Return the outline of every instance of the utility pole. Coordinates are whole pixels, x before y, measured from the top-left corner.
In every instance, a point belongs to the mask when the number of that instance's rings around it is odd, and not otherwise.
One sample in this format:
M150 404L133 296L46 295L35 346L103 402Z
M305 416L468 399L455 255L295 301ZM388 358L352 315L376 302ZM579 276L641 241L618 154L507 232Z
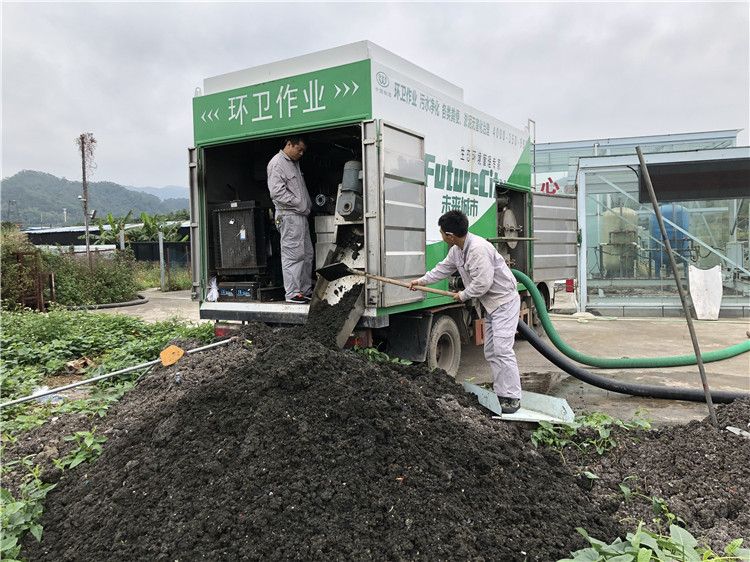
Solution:
M89 222L88 205L88 194L87 171L93 171L94 167L93 158L96 142L97 142L92 133L83 133L76 139L82 158L82 176L83 196L78 196L83 204L85 232L86 250L88 258L90 272L93 272L93 266L90 248Z

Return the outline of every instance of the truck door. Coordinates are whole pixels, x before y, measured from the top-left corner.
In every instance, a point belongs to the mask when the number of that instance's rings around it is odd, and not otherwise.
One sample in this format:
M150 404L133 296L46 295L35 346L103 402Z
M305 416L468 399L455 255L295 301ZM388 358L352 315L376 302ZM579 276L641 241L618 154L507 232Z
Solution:
M190 243L191 285L191 299L202 301L204 296L202 284L203 254L201 245L200 226L204 220L201 216L198 170L198 161L200 149L193 147L188 149L189 163L189 190L190 212L190 224L189 233Z
M535 192L533 196L533 227L534 237L538 239L534 245L533 278L535 282L551 282L575 278L577 269L577 219L576 200L575 196L560 194L551 195Z
M424 275L425 270L426 222L425 199L425 187L426 183L424 137L384 121L365 121L363 125L363 143L365 192L365 236L367 251L366 272L406 282ZM409 290L395 285L378 282L368 282L366 303L376 302L382 308L419 301L424 298L424 293Z

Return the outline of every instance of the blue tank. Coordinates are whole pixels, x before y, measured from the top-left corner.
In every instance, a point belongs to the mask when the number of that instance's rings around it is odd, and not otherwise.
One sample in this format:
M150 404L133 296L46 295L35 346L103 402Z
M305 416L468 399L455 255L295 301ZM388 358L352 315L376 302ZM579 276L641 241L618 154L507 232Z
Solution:
M659 207L664 223L666 232L672 249L675 253L675 259L678 266L681 262L685 267L684 275L687 276L688 257L690 250L689 237L684 233L689 232L690 217L687 209L681 205L665 204ZM653 256L655 265L655 276L659 277L662 264L666 266L666 274L671 276L671 268L669 258L664 245L657 242L657 240L663 240L656 214L652 212L651 224L652 248L654 248ZM667 221L679 226L684 232L677 229Z

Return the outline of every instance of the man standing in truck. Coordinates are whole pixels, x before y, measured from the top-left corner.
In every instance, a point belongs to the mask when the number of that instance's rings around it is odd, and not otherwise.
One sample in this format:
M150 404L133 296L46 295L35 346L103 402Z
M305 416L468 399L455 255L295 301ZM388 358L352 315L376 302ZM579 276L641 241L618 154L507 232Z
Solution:
M308 219L312 204L299 163L307 148L305 140L298 136L292 136L286 139L285 147L270 160L267 166L267 181L270 194L275 207L275 222L281 237L281 260L286 302L301 304L309 303L312 292L312 278L313 248L309 230Z
M492 244L483 238L468 232L469 221L465 214L457 210L452 210L441 216L438 221L442 238L449 246L448 256L424 276L409 283L409 288L414 291L416 285L430 285L446 278L458 270L465 288L452 296L458 302L464 302L472 298L478 299L485 316L484 354L492 369L494 377L493 390L498 396L503 413L510 414L519 410L521 394L520 376L513 347L520 309L520 299L515 278L503 258Z

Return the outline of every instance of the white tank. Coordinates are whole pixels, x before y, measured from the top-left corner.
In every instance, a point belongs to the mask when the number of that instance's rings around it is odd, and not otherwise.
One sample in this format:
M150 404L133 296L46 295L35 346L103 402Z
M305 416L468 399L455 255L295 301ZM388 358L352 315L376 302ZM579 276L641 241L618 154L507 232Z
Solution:
M637 260L638 242L638 216L635 210L624 207L618 207L604 213L602 221L602 265L605 270L606 277L634 277Z

